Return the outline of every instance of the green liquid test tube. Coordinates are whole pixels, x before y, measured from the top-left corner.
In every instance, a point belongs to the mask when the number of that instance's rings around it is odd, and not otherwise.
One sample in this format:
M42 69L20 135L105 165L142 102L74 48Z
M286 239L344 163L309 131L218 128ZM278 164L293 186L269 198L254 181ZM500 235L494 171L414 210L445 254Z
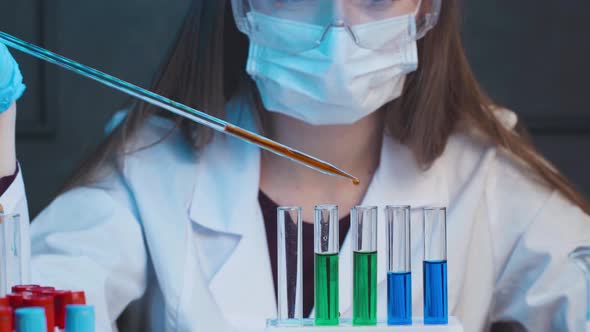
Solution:
M376 325L377 321L377 211L377 207L371 206L357 206L351 210L351 221L353 245L353 325L360 326L365 326Z
M376 295L377 265L377 252L354 252L354 286L353 307L354 325L376 325L376 313L377 299Z
M315 325L320 326L337 326L339 323L339 285L338 278L339 226L338 207L335 205L317 205L314 211L314 241L315 263Z

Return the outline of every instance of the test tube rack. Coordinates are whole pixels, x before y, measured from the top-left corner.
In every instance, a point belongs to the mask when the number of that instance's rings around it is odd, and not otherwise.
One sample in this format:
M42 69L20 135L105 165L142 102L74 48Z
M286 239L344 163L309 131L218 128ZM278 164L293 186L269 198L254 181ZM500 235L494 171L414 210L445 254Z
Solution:
M266 332L353 332L363 331L376 332L460 332L464 331L461 322L455 317L449 317L449 321L447 325L425 325L422 318L413 318L413 325L388 325L383 321L378 322L376 326L353 326L350 319L340 319L340 326L314 326L314 319L303 319L301 326L279 326L277 320L271 320L267 321L267 325Z

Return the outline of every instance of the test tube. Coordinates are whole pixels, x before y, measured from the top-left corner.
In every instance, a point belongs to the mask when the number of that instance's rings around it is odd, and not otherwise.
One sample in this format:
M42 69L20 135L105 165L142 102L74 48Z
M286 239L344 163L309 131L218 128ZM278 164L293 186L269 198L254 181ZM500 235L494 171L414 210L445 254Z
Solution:
M424 208L423 213L424 255L423 267L424 299L424 324L448 324L447 262L446 214L446 208L442 207L433 207L431 208Z
M277 322L280 326L299 325L302 323L303 314L302 269L302 230L301 207L279 207L277 210L277 217L278 221L277 230L277 265L278 313Z
M0 282L0 296L4 296L11 291L12 286L25 284L29 282L28 273L28 253L26 246L28 245L26 236L27 234L25 227L22 223L20 215L16 214L9 215L0 213Z
M408 325L412 324L411 281L411 224L410 220L411 210L410 206L387 206L385 211L387 231L386 232L388 257L387 294L388 316L387 320L389 325Z
M339 282L338 278L339 268L338 260L339 246L339 226L338 207L335 205L317 205L314 210L314 239L315 273L315 325L324 326L333 326L339 324Z
M353 325L376 325L377 299L377 217L378 210L376 206L355 206L351 211L351 216L353 260Z

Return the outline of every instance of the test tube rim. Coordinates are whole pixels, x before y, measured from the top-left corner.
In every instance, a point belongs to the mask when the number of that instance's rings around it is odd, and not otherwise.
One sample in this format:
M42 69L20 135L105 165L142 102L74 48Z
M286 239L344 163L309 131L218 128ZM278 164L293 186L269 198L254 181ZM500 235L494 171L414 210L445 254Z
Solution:
M10 213L10 214L3 212L0 211L0 223L1 225L4 221L4 219L10 217L10 218L20 220L20 213Z
M319 204L314 206L314 211L321 210L329 209L333 208L338 209L338 205L336 204Z
M374 205L356 205L351 209L360 209L369 210L378 209L378 206Z
M359 220L359 216L362 212L359 210L368 211L372 211L374 218L373 222L376 228L378 228L379 222L379 217L378 213L379 211L378 206L374 205L357 205L351 208L350 215L350 222L352 229L352 239L354 243L358 239L354 237L357 236L358 229L356 227ZM371 235L374 239L375 245L374 243L375 249L371 250L356 249L355 243L352 246L353 252L366 253L376 252L378 249L378 232L377 230Z
M439 207L433 206L429 206L422 209L425 211L443 211L447 212L447 207Z
M314 228L314 254L338 254L340 247L338 240L334 243L336 249L331 251L329 250L326 251L318 250L318 244L316 236L318 231L318 227L321 227L318 218L318 213L321 213L321 211L328 211L329 214L335 213L335 220L333 220L336 231L335 236L337 240L339 236L339 208L337 204L319 204L314 206L314 222L313 220Z
M430 206L428 207L424 207L423 210L423 229L426 225L425 226L426 216L426 212L444 212L443 217L444 215L444 219L445 227L444 225L445 233L445 239L447 234L447 232L446 227L447 229L447 216L448 218L447 211L447 207L438 207Z
M411 216L411 205L386 205L385 209L386 235L389 239L390 234L389 233L392 229L389 228L392 226L389 221L390 213L391 212L403 210L403 211L407 212L408 230L407 236L409 237L408 240L410 246L409 250L408 269L404 270L394 270L387 267L387 273L411 273L412 268L411 259L411 231L412 227ZM387 254L390 255L389 243L387 243ZM389 256L387 265L389 265Z
M278 208L277 206L277 211L301 211L302 209L302 207L298 206L279 206Z
M444 251L443 253L444 259L438 259L434 260L430 259L426 259L426 245L427 243L425 238L423 242L424 246L423 250L423 262L443 261L446 262L448 258L448 247L447 226L448 228L447 221L448 215L446 206L428 206L423 208L422 217L422 226L423 236L426 236L426 223L427 215L426 217L427 212L443 212L443 219L442 224L443 222L444 236Z
M396 209L394 210L402 209L411 210L411 205L386 205L385 208L386 212L387 210Z
M376 209L379 207L376 205L355 205L354 207L356 210L356 208L368 210Z

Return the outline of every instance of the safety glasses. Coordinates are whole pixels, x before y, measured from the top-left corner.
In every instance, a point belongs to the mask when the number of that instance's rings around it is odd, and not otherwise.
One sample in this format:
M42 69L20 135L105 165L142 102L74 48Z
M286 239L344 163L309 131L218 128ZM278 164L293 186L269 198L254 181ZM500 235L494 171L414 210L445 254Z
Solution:
M295 53L306 51L319 46L331 29L345 29L357 45L363 48L377 50L396 49L402 44L420 39L437 24L442 0L232 0L233 10L238 28L254 42L269 47Z

